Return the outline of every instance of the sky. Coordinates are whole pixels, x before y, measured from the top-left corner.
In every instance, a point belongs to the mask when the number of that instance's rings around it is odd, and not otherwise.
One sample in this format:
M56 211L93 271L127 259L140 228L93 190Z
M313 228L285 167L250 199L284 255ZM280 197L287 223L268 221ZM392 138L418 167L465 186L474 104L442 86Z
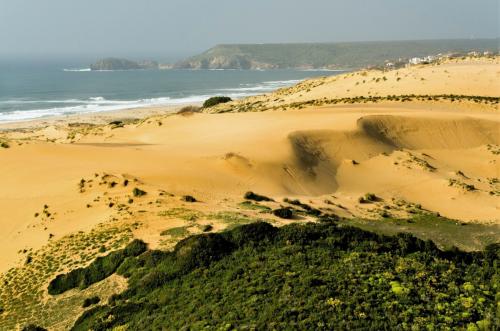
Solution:
M0 56L36 56L40 57L71 56L125 56L161 59L194 54L221 43L267 43L361 41L465 38L494 38L499 36L499 22L500 12L497 0L290 0L43 0L0 0Z

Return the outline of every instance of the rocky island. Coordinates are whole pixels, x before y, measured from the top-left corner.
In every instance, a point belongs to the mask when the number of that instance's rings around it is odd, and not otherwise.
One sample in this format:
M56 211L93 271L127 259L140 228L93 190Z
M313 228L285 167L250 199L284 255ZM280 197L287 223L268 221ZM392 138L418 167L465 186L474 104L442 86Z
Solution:
M128 70L151 69L158 69L159 67L157 62L153 61L149 61L137 62L125 59L115 58L105 58L97 61L90 66L91 70L95 71L104 70Z

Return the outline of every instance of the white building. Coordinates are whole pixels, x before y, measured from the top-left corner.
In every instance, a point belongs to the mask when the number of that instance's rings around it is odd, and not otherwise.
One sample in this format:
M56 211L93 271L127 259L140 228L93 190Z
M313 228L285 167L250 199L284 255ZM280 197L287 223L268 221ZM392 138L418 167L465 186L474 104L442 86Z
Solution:
M421 64L423 61L423 59L422 58L414 57L410 59L409 62L410 64L415 65Z
M416 65L426 63L431 63L437 60L438 59L437 57L433 55L429 55L421 58L417 57L412 57L414 58L409 59L409 64L414 65Z

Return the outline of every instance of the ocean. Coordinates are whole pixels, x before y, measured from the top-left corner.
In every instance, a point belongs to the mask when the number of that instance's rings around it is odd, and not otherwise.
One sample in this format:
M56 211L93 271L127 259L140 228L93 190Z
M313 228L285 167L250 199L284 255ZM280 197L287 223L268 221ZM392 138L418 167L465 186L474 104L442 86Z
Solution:
M93 71L81 65L73 65L69 62L32 63L12 62L0 62L0 123L20 121L55 116L155 106L177 105L201 102L212 96L221 95L238 98L264 93L295 84L309 77L332 75L338 74L343 71L266 70L262 71L238 70L145 70L123 71Z

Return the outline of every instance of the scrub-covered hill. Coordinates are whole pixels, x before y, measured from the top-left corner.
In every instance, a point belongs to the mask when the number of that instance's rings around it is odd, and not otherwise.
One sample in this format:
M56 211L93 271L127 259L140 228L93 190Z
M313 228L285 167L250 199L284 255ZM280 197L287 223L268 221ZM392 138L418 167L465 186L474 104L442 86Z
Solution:
M409 41L370 42L305 43L287 44L228 44L218 45L201 54L182 61L176 64L175 68L204 69L271 69L302 68L306 69L323 68L340 69L357 68L375 65L383 65L385 61L393 61L442 53L466 53L470 51L483 51L498 52L498 39L459 39L457 40L431 40Z
M458 251L441 251L430 241L423 241L405 233L390 238L350 227L339 226L327 218L324 223L294 224L279 228L260 222L238 227L232 230L216 234L206 234L190 237L178 243L172 252L148 251L136 257L132 256L125 258L116 271L130 280L128 289L112 297L108 302L87 310L76 322L72 330L160 330L242 329L273 330L278 329L315 330L451 329L488 330L499 322L496 312L497 288L500 275L497 264L500 254L499 245L489 245L483 253L465 253ZM52 287L72 288L77 286L70 274L51 282ZM92 264L88 269L80 269L81 276L95 269Z

